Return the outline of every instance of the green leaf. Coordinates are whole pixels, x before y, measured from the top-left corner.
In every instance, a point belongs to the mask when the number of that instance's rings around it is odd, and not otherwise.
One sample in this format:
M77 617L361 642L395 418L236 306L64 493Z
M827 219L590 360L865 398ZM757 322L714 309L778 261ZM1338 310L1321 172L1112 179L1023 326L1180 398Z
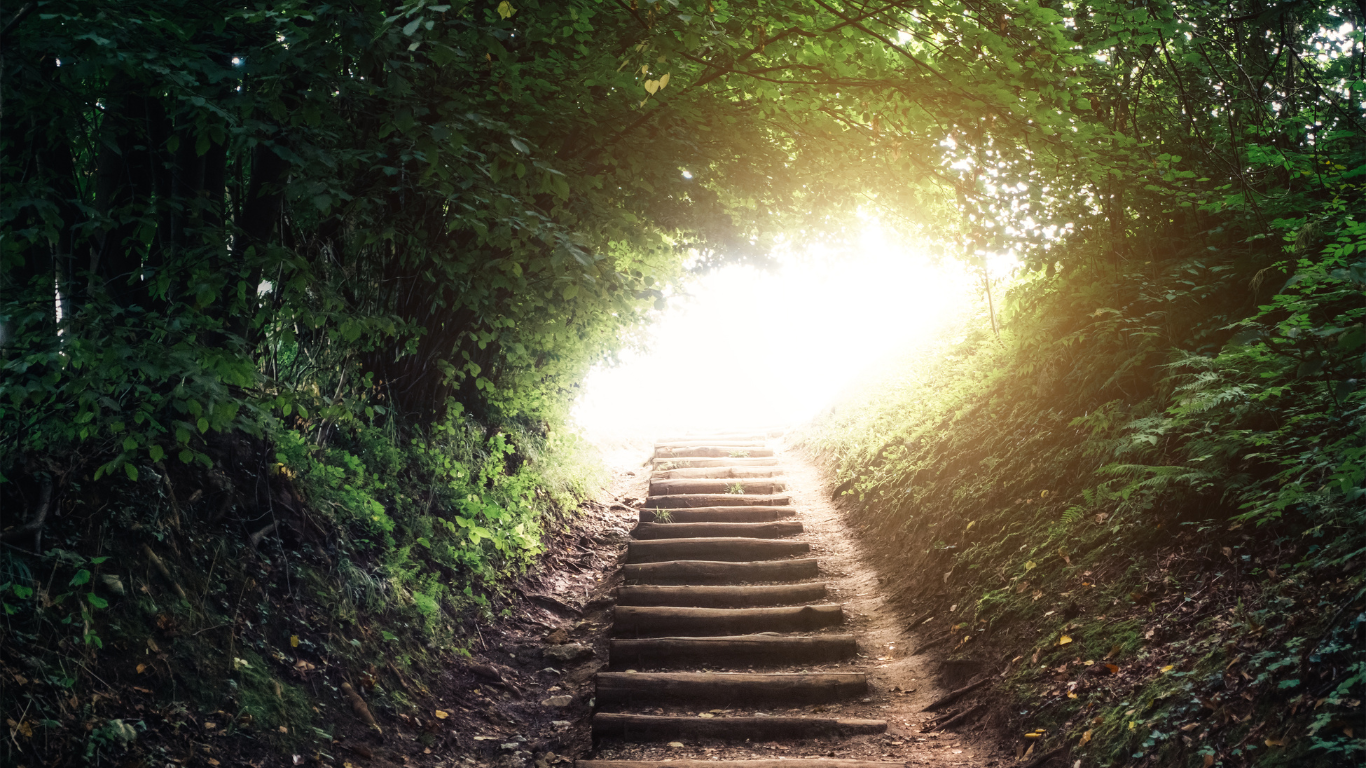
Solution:
M138 470L131 462L125 462L123 466L125 472L129 479L133 481L137 481L139 476Z
M89 603L97 609L108 608L108 601L93 592L89 592L86 596Z
M89 570L81 569L72 578L69 583L70 586L80 586L89 582L92 578L92 574Z
M151 461L156 462L161 461L165 454L164 448L158 445L153 445L149 447L149 454Z

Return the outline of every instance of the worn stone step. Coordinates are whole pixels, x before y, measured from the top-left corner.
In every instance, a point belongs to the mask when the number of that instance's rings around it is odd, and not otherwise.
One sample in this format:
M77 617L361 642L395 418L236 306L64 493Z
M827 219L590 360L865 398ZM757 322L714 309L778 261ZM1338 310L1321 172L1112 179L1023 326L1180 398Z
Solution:
M575 760L575 768L906 768L907 762L882 762L847 759L789 758L784 760L764 759L721 761L693 760L642 760L638 761L620 760Z
M711 438L701 438L665 441L657 442L654 446L656 450L667 449L675 449L704 446L727 447L732 448L765 447L767 439L762 437L738 438L713 437Z
M771 457L776 454L773 448L718 445L706 445L688 446L673 448L657 448L654 455L655 461L679 458L756 458Z
M666 471L674 469L732 466L757 467L775 467L780 465L780 460L774 457L748 458L731 457L719 458L662 458L654 457L653 461L656 469Z
M771 560L806 554L810 551L810 545L803 541L754 539L746 538L690 538L686 539L666 539L649 541L633 540L628 545L626 562L630 564L660 562L680 560L704 560L730 562L741 562Z
M707 560L697 560L634 564L624 565L623 576L627 583L638 584L683 585L732 584L797 581L806 580L816 577L819 571L818 561L813 558L760 562L726 562Z
M840 760L836 757L829 760L819 757L791 757L784 760L574 760L574 768L906 768L907 763L875 763L871 760Z
M724 635L764 632L793 632L812 631L838 625L844 622L842 607L836 603L819 605L745 608L712 608L665 606L617 606L612 631L615 636L653 636L668 635L691 636Z
M621 669L635 666L650 667L703 664L714 665L738 665L770 667L792 664L828 663L852 659L857 653L855 636L846 634L830 634L807 636L768 634L708 637L665 637L641 639L618 638L610 641L609 662L611 667Z
M692 509L678 509L664 510L640 509L639 514L641 522L691 523L696 522L715 522L728 523L772 521L796 516L797 508L789 506L756 507L704 507Z
M756 466L750 467L742 466L726 465L713 467L691 467L663 470L656 470L652 475L652 479L660 480L665 479L698 478L754 478L777 477L784 471L779 466Z
M820 582L786 585L706 586L624 586L617 589L616 604L620 606L668 606L714 608L740 608L802 604L824 599L827 593L826 583Z
M725 431L686 435L680 435L664 437L657 440L657 444L662 444L700 440L704 441L723 440L733 441L746 440L764 440L777 435L772 435L765 431L749 430L747 431Z
M764 717L730 716L706 718L691 716L663 716L609 713L594 714L592 725L593 737L618 738L630 741L644 741L680 738L713 738L739 742L746 740L782 740L883 733L888 726L885 720L806 717Z
M633 539L642 540L657 540L662 539L735 537L773 539L802 534L804 525L795 521L753 523L749 522L671 522L666 523L654 522L643 522L638 524L631 534Z
M649 486L649 496L665 496L690 494L769 494L780 493L788 488L786 481L781 478L750 478L728 479L682 478L681 479L653 480Z
M664 509L679 509L720 506L732 507L737 506L789 506L792 500L786 495L721 494L686 494L650 497L642 505L647 508Z
M596 678L596 700L599 707L610 709L634 705L657 706L663 704L705 705L720 704L728 706L755 705L781 705L786 707L826 703L861 696L867 692L867 679L863 673L778 673L772 674L675 672L667 673L602 672Z

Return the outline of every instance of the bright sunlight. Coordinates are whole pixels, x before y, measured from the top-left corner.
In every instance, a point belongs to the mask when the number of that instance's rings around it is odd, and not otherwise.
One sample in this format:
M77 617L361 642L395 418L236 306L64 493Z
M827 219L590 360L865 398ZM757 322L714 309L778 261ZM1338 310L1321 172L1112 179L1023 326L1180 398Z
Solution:
M591 440L647 439L675 433L791 426L805 421L833 402L839 392L888 356L925 346L981 297L981 281L956 262L938 261L873 224L847 252L809 252L784 259L773 273L742 266L726 267L695 281L688 296L673 298L663 317L652 327L648 352L626 352L620 367L596 369L588 378L574 416Z

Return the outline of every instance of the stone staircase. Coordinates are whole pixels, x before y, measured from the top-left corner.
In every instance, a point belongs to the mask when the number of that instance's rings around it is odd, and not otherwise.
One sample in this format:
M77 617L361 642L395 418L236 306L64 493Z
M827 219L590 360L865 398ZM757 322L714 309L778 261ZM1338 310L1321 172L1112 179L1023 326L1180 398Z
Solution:
M854 635L841 631L845 618L842 606L828 601L819 563L810 556L799 513L787 495L781 460L764 435L721 435L661 442L656 447L649 493L627 551L623 586L618 590L608 668L597 675L594 744L681 740L726 746L758 741L800 740L885 732L886 721L783 714L798 706L830 704L867 695L866 674L847 668L858 652ZM898 763L796 757L777 760L579 760L578 768L887 768Z

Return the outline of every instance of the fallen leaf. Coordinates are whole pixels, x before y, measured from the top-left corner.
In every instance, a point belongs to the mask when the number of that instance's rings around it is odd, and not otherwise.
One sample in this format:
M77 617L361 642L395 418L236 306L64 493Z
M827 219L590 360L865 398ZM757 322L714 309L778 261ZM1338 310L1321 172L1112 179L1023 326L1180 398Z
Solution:
M1108 663L1103 666L1112 674L1116 674L1119 670L1119 666L1114 664L1108 664Z
M1090 742L1093 732L1092 730L1088 729L1083 734L1080 739L1079 744L1084 745Z
M1077 699L1079 695L1074 692L1068 692L1066 696L1070 699Z
M1279 740L1275 739L1267 738L1264 742L1267 747L1279 747L1284 745L1284 740Z
M438 709L434 711L435 717L439 719L445 719L449 717L449 713L445 711Z
M1215 759L1214 755L1210 754L1205 754L1202 764L1203 768L1209 768L1214 765Z
M300 643L299 639L297 635L290 635L290 643L291 647L297 648Z
M1025 570L1029 571L1038 566L1033 560L1026 562L1024 566Z
M208 761L209 765L216 766L222 764L218 760L213 758L209 758Z
M1062 635L1059 640L1058 643L1059 646L1069 644L1073 642L1073 640L1070 636Z
M147 665L143 663L139 663L136 667L136 672L139 674L143 673L147 669Z
M1163 667L1159 670L1163 673L1169 672L1175 668L1174 665L1167 665Z
M1121 645L1115 643L1105 657L1106 660L1116 657L1120 653L1122 649Z

